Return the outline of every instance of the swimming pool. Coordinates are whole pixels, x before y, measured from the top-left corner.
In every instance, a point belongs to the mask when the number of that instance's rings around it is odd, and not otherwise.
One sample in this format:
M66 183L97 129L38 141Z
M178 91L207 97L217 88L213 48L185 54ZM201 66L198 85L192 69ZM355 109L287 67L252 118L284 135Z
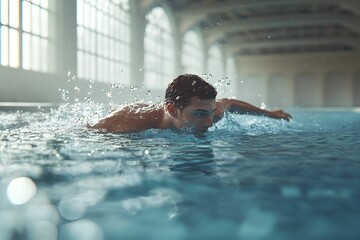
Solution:
M360 239L360 203L360 113L355 111L312 111L290 110L294 118L291 123L258 117L229 115L212 128L210 132L203 138L163 131L151 130L143 133L119 135L98 133L84 128L84 123L93 120L92 115L103 116L105 109L101 106L88 104L66 105L48 111L40 108L36 111L0 111L0 239L199 239L327 239Z

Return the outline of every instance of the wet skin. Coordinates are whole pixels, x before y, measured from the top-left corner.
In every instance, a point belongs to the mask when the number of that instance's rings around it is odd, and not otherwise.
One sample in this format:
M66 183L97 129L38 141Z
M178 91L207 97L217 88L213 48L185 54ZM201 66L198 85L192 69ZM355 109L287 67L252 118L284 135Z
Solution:
M182 132L195 134L199 133L202 134L206 133L211 126L222 118L225 112L240 114L263 116L276 119L282 119L288 121L291 119L291 115L279 109L273 110L266 110L262 109L243 101L232 99L221 99L217 101L213 99L202 100L197 97L191 97L187 106L182 109L177 108L173 103L159 104L155 104L137 103L122 107L114 111L94 125L86 125L90 128L113 133L127 133L144 131L150 129L170 129Z
M187 106L182 110L176 108L174 116L175 120L174 128L190 133L196 134L194 133L206 133L210 127L212 127L214 120L214 114L218 114L217 112L216 103L214 99L204 100L198 99L200 98L193 97L190 102L188 106Z

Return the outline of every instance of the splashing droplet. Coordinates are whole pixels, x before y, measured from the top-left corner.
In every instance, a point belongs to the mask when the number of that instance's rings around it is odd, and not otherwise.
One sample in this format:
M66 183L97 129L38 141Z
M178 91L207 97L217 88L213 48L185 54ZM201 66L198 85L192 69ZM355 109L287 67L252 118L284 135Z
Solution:
M138 90L138 86L130 86L129 89L131 92Z
M262 102L260 108L261 109L266 109L267 106L266 105L264 102Z
M112 96L112 91L110 89L106 94L107 97L111 98Z
M149 95L151 95L151 91L149 90L147 90L146 94Z
M74 87L75 91L79 93L80 92L80 88L77 86Z
M68 90L59 88L59 90L61 97L65 102L69 100L69 92Z

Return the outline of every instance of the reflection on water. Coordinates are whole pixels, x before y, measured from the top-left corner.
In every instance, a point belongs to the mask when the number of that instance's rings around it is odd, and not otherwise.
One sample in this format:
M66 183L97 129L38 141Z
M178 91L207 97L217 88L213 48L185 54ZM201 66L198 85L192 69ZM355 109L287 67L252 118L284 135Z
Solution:
M360 193L359 130L360 114L352 112L333 113L295 112L291 123L255 117L230 115L213 127L205 137L199 139L195 136L155 130L134 134L105 134L86 130L83 125L92 119L92 113L105 111L102 106L81 104L73 105L68 104L48 112L0 112L1 129L0 146L0 239L192 239L351 239L358 239L360 215L359 199Z
M18 178L12 179L7 188L7 195L11 203L17 205L25 204L26 203L35 195L36 191L36 187L34 183L30 178L24 177L20 177Z

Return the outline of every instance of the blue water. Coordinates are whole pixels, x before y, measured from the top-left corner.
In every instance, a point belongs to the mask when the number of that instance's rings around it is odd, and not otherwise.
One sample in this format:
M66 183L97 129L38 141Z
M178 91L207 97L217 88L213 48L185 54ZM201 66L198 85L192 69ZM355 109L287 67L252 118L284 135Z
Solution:
M106 113L103 106L79 104L62 106L49 112L45 109L29 112L0 111L0 239L67 239L247 239L251 240L264 239L290 240L319 239L329 240L341 239L354 240L360 239L360 113L351 111L291 111L294 119L290 122L280 121L259 117L230 115L214 126L204 138L156 130L133 134L105 134L87 130L83 125Z

